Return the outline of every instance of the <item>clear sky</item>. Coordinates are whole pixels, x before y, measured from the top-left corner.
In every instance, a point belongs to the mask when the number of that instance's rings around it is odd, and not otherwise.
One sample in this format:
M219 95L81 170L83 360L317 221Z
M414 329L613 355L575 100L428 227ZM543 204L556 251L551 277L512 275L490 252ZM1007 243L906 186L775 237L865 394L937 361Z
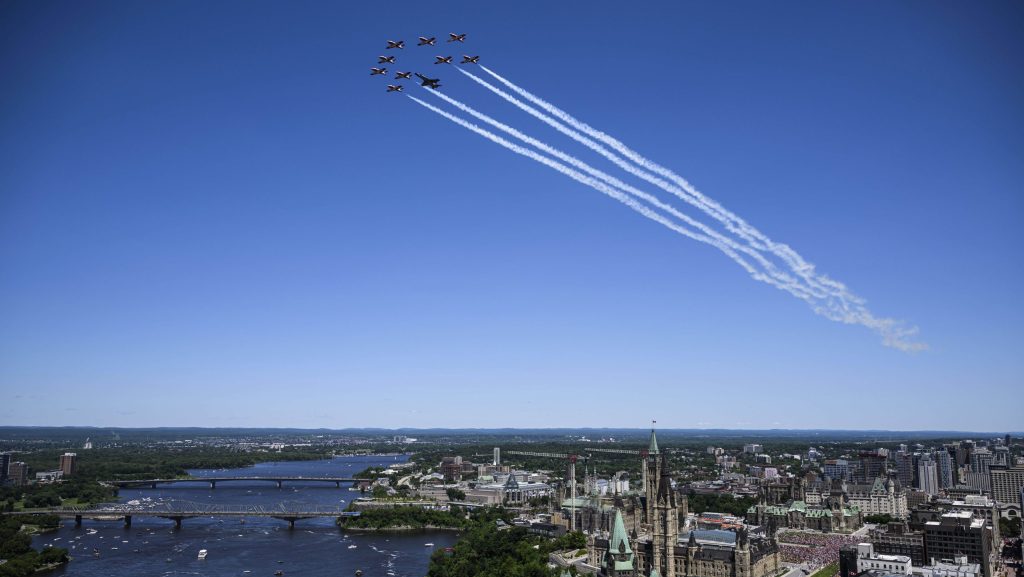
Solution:
M635 7L621 2L181 2L4 2L0 15L0 424L124 426L635 426L759 428L1022 429L1024 186L1024 5L1018 2L668 2ZM872 313L916 326L927 350L913 354L885 346L871 329L829 321L789 294L755 280L716 249L682 237L584 185L499 147L383 88L389 80L368 75L379 53L399 56L391 68L441 75L444 93L645 189L656 191L446 67L429 64L435 54L479 54L483 64L683 176L699 189L864 298ZM450 31L468 33L465 46L443 42ZM438 47L415 47L418 35L439 36ZM445 106L407 80L406 92ZM401 38L406 49L385 51L385 40Z

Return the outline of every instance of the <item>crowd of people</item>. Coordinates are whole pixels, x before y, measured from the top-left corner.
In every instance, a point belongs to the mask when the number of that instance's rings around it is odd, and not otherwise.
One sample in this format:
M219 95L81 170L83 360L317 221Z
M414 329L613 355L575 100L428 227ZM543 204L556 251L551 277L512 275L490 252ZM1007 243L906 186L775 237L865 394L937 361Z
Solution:
M839 550L844 546L858 542L857 538L846 535L816 533L797 531L780 531L777 536L782 561L788 563L802 563L812 570L837 561L839 556Z

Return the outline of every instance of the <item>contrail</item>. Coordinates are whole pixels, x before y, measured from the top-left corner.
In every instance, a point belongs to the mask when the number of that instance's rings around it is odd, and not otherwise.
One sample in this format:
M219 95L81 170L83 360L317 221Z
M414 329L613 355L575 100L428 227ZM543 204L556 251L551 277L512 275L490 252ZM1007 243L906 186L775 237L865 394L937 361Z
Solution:
M724 224L729 230L744 238L756 248L770 251L784 261L795 271L811 283L833 289L837 297L861 304L864 300L849 292L846 286L822 274L816 273L814 265L807 262L789 246L783 243L776 243L737 215L729 211L712 199L702 194L687 180L668 169L644 157L614 138L578 120L566 112L525 90L481 64L480 68L497 80L527 100L533 103L567 124L609 146L641 167L671 180L681 187L682 191L670 191L678 195L683 192L691 197L707 212ZM469 72L459 69L463 72L473 77Z
M605 142L638 164L677 182L682 188L669 183L625 161L596 142L457 66L459 71L507 101L605 157L624 170L670 192L722 222L731 231L745 239L754 248L769 251L783 261L811 286L827 292L823 303L813 303L812 308L816 313L833 320L849 324L859 324L873 330L882 336L883 344L906 351L917 351L925 349L927 345L912 340L918 329L904 327L901 321L875 317L867 310L863 299L849 292L846 286L824 275L816 273L812 264L808 263L787 245L773 242L755 228L700 193L682 177L644 158L613 138L590 127L557 108L513 84L485 67L481 67L488 73L527 99L576 127Z
M516 153L536 161L619 201L644 216L659 223L676 232L694 240L714 244L710 238L692 231L672 222L660 214L625 194L595 179L536 152L508 141L493 133L438 108L411 95L405 95L422 106L457 124L474 132L487 139ZM763 274L759 272L739 255L726 246L717 246L756 279L770 282Z
M729 219L709 209L707 205L686 191L628 162L593 140L566 126L555 119L520 101L514 97L469 72L457 67L460 72L507 101L603 156L624 170L673 194L708 214L726 226L728 230L747 240L750 246L756 249L769 252L782 260L815 291L819 298L826 299L834 298L844 302L836 303L842 308L846 307L846 301L862 305L862 300L855 296L841 291L828 283L821 283L812 268L795 262L783 251L773 251L767 246L753 239Z
M800 298L810 297L821 298L825 296L801 284L796 279L780 270L756 251L747 246L738 243L655 197L595 168L584 162L523 133L440 92L423 87L427 92L480 120L610 185L643 200L681 220L711 238L708 243L720 248L719 244L725 244L731 249L748 255L760 264L775 281L769 283Z

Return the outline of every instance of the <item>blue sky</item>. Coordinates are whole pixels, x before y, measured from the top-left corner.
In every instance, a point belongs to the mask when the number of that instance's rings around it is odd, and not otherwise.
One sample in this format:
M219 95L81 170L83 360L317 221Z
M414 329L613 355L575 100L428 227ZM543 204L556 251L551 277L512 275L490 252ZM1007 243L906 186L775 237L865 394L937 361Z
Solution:
M1021 429L1019 394L1024 375L1024 313L1019 300L1024 240L1024 79L1019 70L1024 9L1014 2L750 3L675 2L626 8L621 2L483 4L482 3L185 2L6 3L0 10L0 157L0 423L9 424L307 426L633 426L762 428ZM433 54L478 54L485 65L686 178L705 193L867 300L871 312L917 326L929 350L911 354L883 346L872 330L826 320L794 297L754 280L718 251L673 233L593 190L473 134L392 93L368 73L390 37L408 41L396 67L442 75L445 93L642 188L656 191L449 69L430 64ZM468 32L467 44L453 48L442 41L448 31ZM422 34L440 37L437 49L412 46Z

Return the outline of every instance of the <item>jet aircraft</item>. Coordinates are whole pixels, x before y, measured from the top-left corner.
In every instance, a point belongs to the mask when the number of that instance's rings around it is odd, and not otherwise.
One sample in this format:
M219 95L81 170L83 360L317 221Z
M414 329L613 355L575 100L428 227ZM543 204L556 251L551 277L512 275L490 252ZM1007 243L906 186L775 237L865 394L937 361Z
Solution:
M434 46L436 41L436 37L432 37L428 38L421 36L417 45L422 46L427 45Z
M395 79L410 79L412 74L411 72L405 72L397 71L396 74Z
M385 68L371 68L371 76L374 75L383 75L387 73L387 69Z
M472 63L477 63L479 59L479 56L472 56L472 57L465 55L464 54L462 58L461 64Z
M446 42L464 42L467 34L461 34L449 33L449 38Z
M387 92L402 92L404 86L400 85L387 85Z
M395 57L393 56L379 56L378 59L378 64L387 63L394 63L395 61Z
M441 86L439 83L441 79L432 79L418 73L414 74L422 80L421 86L426 86L433 89L437 89Z
M450 64L452 61L452 56L443 57L441 56L436 56L436 62L433 64L439 64L446 63Z
M400 49L404 49L404 40L394 41L388 39L386 49L390 49L395 48Z

